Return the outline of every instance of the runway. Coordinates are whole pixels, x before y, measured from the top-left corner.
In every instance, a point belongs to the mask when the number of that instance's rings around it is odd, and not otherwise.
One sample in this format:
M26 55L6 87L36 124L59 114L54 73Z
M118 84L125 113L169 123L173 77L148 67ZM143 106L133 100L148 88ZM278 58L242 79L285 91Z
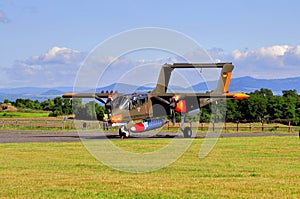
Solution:
M91 139L120 139L117 132L106 132L104 137L99 136L95 137L96 136L90 137L88 135L80 137L77 131L53 131L31 130L0 130L0 143L14 143L37 142L80 142L82 137L86 140ZM248 137L269 136L299 136L299 133L284 133L286 134L280 133L221 133L219 137L221 138L230 137ZM175 137L182 138L182 134L177 136L173 133L160 132L154 136L150 137L151 139L158 138L156 139L167 138L173 138ZM206 133L197 133L196 138L205 138ZM148 139L144 137L141 138L137 137L131 137L127 139ZM94 136L97 132L93 132ZM216 135L211 133L210 135Z

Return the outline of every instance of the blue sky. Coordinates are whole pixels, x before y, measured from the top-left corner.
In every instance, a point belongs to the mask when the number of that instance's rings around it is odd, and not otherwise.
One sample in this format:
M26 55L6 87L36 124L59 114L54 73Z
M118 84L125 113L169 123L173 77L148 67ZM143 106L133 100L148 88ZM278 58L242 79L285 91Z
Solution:
M89 52L106 39L121 32L136 28L153 27L168 28L182 33L192 38L210 53L214 60L234 62L236 66L235 77L250 75L259 78L280 78L300 76L300 28L299 24L300 18L300 1L294 0L285 1L257 0L248 1L228 0L221 0L203 1L199 0L183 1L136 1L131 0L117 1L57 1L44 1L32 0L16 1L2 0L0 4L0 36L1 40L0 51L0 87L43 86L71 86L80 63ZM46 57L52 53L51 61Z

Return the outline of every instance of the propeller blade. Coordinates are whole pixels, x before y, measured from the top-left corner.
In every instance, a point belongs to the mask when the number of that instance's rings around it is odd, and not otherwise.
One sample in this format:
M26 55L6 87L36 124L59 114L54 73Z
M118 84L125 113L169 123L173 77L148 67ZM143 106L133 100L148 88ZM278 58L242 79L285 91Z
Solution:
M106 104L106 101L105 101L101 98L97 96L95 96L95 99L99 101L104 104Z
M156 96L153 97L153 98L167 105L170 105L170 102L160 97Z

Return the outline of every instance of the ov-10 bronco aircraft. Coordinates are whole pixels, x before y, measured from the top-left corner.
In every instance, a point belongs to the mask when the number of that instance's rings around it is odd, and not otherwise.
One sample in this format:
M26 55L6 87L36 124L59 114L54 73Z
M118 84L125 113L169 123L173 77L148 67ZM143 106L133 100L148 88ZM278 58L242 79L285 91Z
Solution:
M242 93L229 93L228 89L234 67L232 63L175 63L173 64L164 64L161 69L157 84L153 91L146 93L137 93L125 94L104 92L98 93L67 93L62 96L65 98L94 98L102 103L104 103L108 114L110 123L114 126L120 126L119 131L119 135L122 137L129 137L131 133L140 133L162 127L168 121L164 118L171 113L173 125L175 122L175 112L181 113L181 121L180 128L183 133L184 137L188 138L192 136L192 129L189 127L185 127L185 118L187 113L191 112L218 100L225 99L235 99L237 100L251 97L249 95ZM218 68L222 69L219 79L217 88L209 93L167 93L167 90L171 74L174 69L179 69L182 68ZM141 120L143 122L133 123L134 120Z

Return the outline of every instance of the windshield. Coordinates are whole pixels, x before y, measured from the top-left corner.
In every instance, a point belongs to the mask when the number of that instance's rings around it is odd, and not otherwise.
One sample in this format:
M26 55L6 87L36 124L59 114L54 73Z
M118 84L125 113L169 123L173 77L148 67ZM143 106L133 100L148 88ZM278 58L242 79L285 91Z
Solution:
M120 96L116 98L112 101L112 108L116 108L128 110L129 108L129 99L125 96Z

